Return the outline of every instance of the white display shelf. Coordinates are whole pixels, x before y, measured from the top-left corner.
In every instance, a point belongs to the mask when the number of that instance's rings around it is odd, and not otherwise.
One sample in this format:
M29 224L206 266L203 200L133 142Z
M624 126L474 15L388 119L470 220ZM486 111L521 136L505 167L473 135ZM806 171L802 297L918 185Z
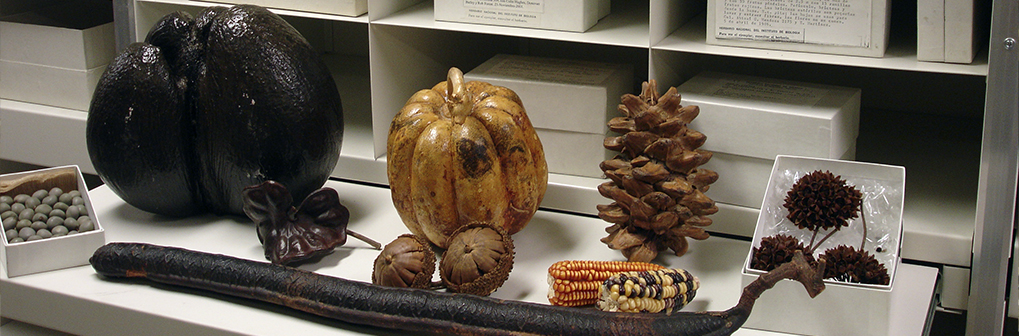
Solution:
M879 58L776 50L714 45L706 44L706 16L702 14L695 17L659 42L653 44L652 48L657 49L692 53L761 59L869 68L951 74L986 76L988 72L987 55L986 49L976 57L972 64L959 64L917 61L916 56L915 41L904 41L900 39L891 39L885 55Z
M0 314L11 319L73 334L100 334L281 335L361 335L396 335L400 332L373 329L330 320L268 304L190 289L183 289L141 281L107 280L99 277L89 265L11 278L0 274ZM106 187L102 186L89 192L98 218L105 224L108 242L142 242L180 247L265 261L252 224L247 218L205 215L179 219L170 219L143 212L124 203ZM556 261L568 259L621 260L622 256L598 241L605 234L598 219L540 210L525 229L514 236L516 251L514 268L506 284L493 294L496 298L546 303L547 267ZM715 237L691 243L690 251L685 257L663 256L655 261L667 266L687 269L700 278L701 287L693 301L684 310L724 310L735 304L740 293L740 269L750 246L747 241ZM350 229L386 243L407 232L393 206L388 189L330 180L326 185L337 190L343 203L351 212ZM891 319L894 335L921 335L925 329L936 284L937 269L913 265L902 265L896 287ZM352 238L332 254L301 268L323 274L369 282L373 261L379 252ZM742 329L737 335L775 335L765 332ZM755 310L774 308L759 306Z
M923 84L911 89L908 79L920 78L925 83L953 83L961 77L980 79L988 77L988 58L986 49L971 65L917 62L912 41L892 37L887 57L871 58L705 45L703 1L689 0L614 1L613 13L584 33L434 21L430 0L371 0L368 15L349 17L273 9L305 33L312 32L311 43L330 53L364 58L338 71L355 73L356 92L343 95L344 100L359 100L358 108L345 108L346 125L342 154L333 176L386 185L385 144L389 121L412 93L441 81L450 65L468 69L499 53L540 54L619 62L621 52L639 68L646 58L647 78L675 86L705 67L734 68L749 75L798 76L797 69L837 70L838 74L820 79L831 84L851 83L864 88L864 97L883 96L878 103L871 99L869 108L900 109L905 114L926 112L924 102L933 101L943 105L975 106L974 99L983 102L984 89L961 90L961 94L925 91ZM860 144L860 160L907 166L907 194L904 218L903 258L964 267L970 267L979 197L975 177L982 160L979 145L931 141L924 133L895 132L861 135ZM84 150L84 116L39 105L0 101L0 159L43 165L79 164L86 173L92 170ZM595 205L608 202L594 189L603 180L551 174L543 208L593 215ZM130 38L143 39L153 21L174 10L194 11L221 3L180 0L126 0L114 2L128 4ZM720 204L711 231L745 237L751 235L757 210ZM52 149L56 141L29 136L54 133L63 138L77 137L78 142L70 143L71 161ZM950 285L955 292L968 293L969 285ZM753 67L758 64L779 65L782 71ZM981 116L994 116L998 111L981 112ZM948 165L945 149L953 155ZM882 146L890 139L896 146ZM905 29L893 22L893 29ZM598 231L608 224L598 223Z
M332 21L340 21L368 23L368 15L352 16L336 15L319 13L307 11L290 10L277 8L269 8L269 10L279 15L286 16L301 17ZM220 6L229 7L234 5L227 3L204 1L180 0L147 0L148 3L161 3L179 6L208 7L215 6Z

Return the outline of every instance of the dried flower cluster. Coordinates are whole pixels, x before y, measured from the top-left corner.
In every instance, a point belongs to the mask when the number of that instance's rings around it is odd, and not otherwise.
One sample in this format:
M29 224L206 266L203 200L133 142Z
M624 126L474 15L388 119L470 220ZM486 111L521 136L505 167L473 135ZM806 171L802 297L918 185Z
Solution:
M860 250L849 246L842 245L826 250L820 257L826 260L825 278L831 278L841 281L853 282L866 284L887 285L890 280L888 270L869 253L861 249Z
M610 180L598 187L600 194L613 200L611 204L598 206L599 218L614 224L606 229L609 235L601 240L613 249L619 250L631 261L651 261L661 250L672 249L679 257L689 249L686 237L702 240L710 236L701 228L713 223L707 216L717 212L718 208L704 193L719 178L715 171L699 168L712 157L712 153L699 149L706 140L704 134L688 128L687 124L699 114L698 106L681 106L681 95L672 87L662 96L657 93L656 82L652 80L643 84L640 96L629 94L623 96L618 110L626 116L613 118L608 125L610 130L622 135L605 139L604 148L620 152L615 158L602 162L600 167Z
M806 251L806 247L797 239L788 235L779 234L774 236L764 237L760 243L760 247L754 247L751 262L751 268L764 271L770 271L787 262L792 261L793 257L795 251ZM814 263L812 255L804 253L806 260L812 264Z
M784 205L789 211L788 217L798 228L812 230L833 228L837 230L843 226L848 226L848 220L856 218L861 205L862 193L854 187L848 186L845 180L829 172L815 171L800 178L793 186L786 196Z
M847 183L844 179L829 172L814 171L797 180L788 193L783 205L789 212L788 218L800 229L806 229L814 232L809 244L805 246L797 239L791 236L782 234L761 238L760 247L753 248L750 267L758 270L769 271L792 259L793 254L799 251L810 257L817 247L841 228L848 225L849 220L857 217L860 213L862 202L862 192ZM827 250L817 258L825 263L824 279L869 284L888 285L890 278L887 269L872 255L863 249L864 240L859 248L842 245ZM831 230L824 238L815 242L817 233L822 230ZM866 220L862 224L866 235Z

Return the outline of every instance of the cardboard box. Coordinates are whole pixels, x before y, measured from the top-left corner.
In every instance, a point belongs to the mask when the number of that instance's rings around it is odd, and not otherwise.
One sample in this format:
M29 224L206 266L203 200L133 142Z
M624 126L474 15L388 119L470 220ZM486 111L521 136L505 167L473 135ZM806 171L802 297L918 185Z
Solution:
M597 165L608 157L602 144L608 131L607 122L618 115L619 98L630 90L633 80L632 66L627 65L509 55L497 55L464 75L466 81L481 81L511 89L520 97L532 125L537 129L545 150L550 172L591 177L603 177Z
M849 88L709 72L705 72L694 77L677 88L682 96L682 105L699 105L701 112L690 124L690 128L705 134L708 138L702 148L716 154L704 167L719 172L719 181L713 184L707 194L713 200L749 207L759 207L774 158L778 155L792 155L850 160L855 158L855 145L859 127L860 89Z
M79 2L70 2L4 17L0 21L0 78L0 98L15 100L79 110L87 110L96 84L110 62L116 54L112 6L109 1L90 0ZM85 11L94 15L81 15Z
M945 60L945 0L918 0L917 7L917 60L921 61L942 62Z
M447 21L543 29L583 32L595 25L600 19L608 15L610 11L610 0L571 0L553 1L545 0L523 1L456 0L434 0L434 19L440 21Z
M63 166L32 171L0 175L0 195L8 195L13 197L19 194L31 194L39 189L49 189L59 187L66 192L72 190L78 190L82 195L86 209L95 226L94 230L76 234L16 243L9 243L5 233L0 233L2 244L0 251L0 257L9 278L17 276L88 264L88 260L96 249L105 244L105 233L88 195L88 190L78 166Z
M756 305L767 309L756 309L743 327L795 334L824 335L887 335L889 331L889 312L891 304L891 292L900 260L902 232L902 215L905 178L904 167L846 161L788 156L778 156L775 161L753 238L753 247L759 247L762 238L781 233L792 235L807 245L811 240L812 231L799 229L784 217L789 213L783 206L785 196L797 179L815 170L828 171L844 179L863 193L862 216L853 220L816 249L815 257L829 248L844 244L858 248L865 237L861 218L866 217L866 250L884 264L889 273L890 281L888 285L868 285L829 280L825 280L826 290L812 300L805 292L802 285L792 280L783 280L757 300ZM753 250L750 250L742 272L742 282L744 287L764 272L750 268Z
M0 81L0 98L84 111L88 110L95 87L108 66L104 64L93 69L83 70L61 68L41 65L0 60L0 72L4 73Z
M367 13L368 8L367 4L368 0L211 0L217 2L233 4L250 4L264 7L328 14L347 16L358 16Z
M598 165L603 161L611 158L617 153L604 149L603 144L606 134L572 132L537 128L536 132L542 143L549 172L571 175L600 178L604 175Z
M822 1L807 2L792 0L749 1L741 0L708 0L706 44L721 45L873 57L882 57L887 47L889 31L891 0L851 0L832 3Z
M78 70L89 70L109 63L116 54L111 1L89 0L80 2L66 3L33 11L16 14L0 18L0 60ZM80 15L88 12L91 15Z

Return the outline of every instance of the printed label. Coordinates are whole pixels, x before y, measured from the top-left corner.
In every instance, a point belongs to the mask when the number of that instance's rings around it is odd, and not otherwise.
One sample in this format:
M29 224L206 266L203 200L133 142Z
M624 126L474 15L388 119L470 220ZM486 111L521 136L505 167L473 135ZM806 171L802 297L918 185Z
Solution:
M487 74L505 77L525 79L539 81L578 84L599 84L605 81L611 73L610 67L567 60L545 59L538 60L523 58L507 58L491 68Z
M869 48L871 42L871 0L718 0L715 12L716 39L733 39L757 41L786 42Z
M754 80L735 80L727 79L720 81L716 84L707 88L704 92L705 95L720 97L770 102L803 106L813 106L828 93L826 89L814 88L795 85Z
M544 4L543 0L464 0L463 4L466 9L466 16L469 20L477 22L511 24L518 25L522 24L531 25L540 25L540 16L544 10Z

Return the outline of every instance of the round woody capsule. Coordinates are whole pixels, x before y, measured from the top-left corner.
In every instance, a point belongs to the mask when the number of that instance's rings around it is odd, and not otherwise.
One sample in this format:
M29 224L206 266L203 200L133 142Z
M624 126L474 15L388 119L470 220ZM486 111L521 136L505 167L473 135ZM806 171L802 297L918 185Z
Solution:
M439 265L440 271L440 278L450 291L485 296L489 295L501 286L507 279L512 268L514 253L512 240L507 232L501 227L478 223L473 223L464 226L455 231L447 244L448 248L443 254Z
M417 236L410 234L403 234L390 243L386 245L374 262L372 280L374 284L385 286L396 287L427 288L431 286L431 282L435 267L436 258L429 243Z

